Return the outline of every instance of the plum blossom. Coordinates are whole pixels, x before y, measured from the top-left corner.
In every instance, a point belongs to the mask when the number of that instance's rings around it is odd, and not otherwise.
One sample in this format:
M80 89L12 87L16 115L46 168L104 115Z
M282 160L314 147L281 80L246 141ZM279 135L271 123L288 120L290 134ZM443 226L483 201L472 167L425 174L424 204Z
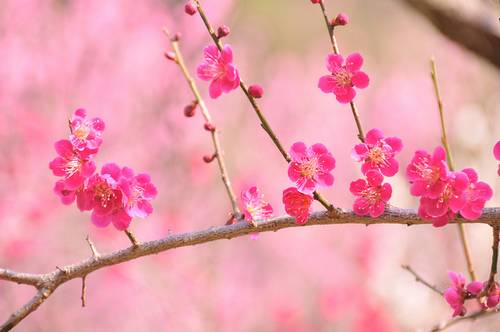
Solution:
M382 184L384 177L377 170L369 170L366 175L366 180L361 179L351 182L350 186L350 190L353 195L357 196L353 206L353 211L358 215L362 216L369 215L373 218L377 218L384 213L385 205L389 200L392 194L392 186L388 183Z
M411 184L410 193L414 196L423 196L433 198L438 198L444 188L446 178L448 172L446 162L446 154L444 148L439 145L434 151L432 156L424 150L420 150L416 151L406 170L407 177Z
M303 142L297 142L292 145L290 151L291 161L289 165L288 172L289 179L294 182L298 190L305 194L310 194L314 192L317 187L325 187L332 186L334 182L334 176L330 173L335 167L335 159L323 144L317 143L308 148Z
M366 135L365 142L361 144L357 144L354 148L351 155L354 160L359 162L363 162L361 169L364 175L370 170L379 170L384 176L393 176L399 171L399 164L393 157L402 150L402 140L396 137L390 137L384 138L383 133L377 129L371 129Z
M289 187L283 191L283 201L285 208L286 213L295 218L297 224L305 224L310 214L310 209L314 198L310 195L302 193L294 187Z
M500 161L500 141L497 141L494 147L493 153L496 160ZM498 170L498 174L500 177L500 165L499 163Z
M55 150L59 156L57 157L49 163L49 167L55 176L64 177L64 186L66 189L73 190L81 186L86 178L90 177L94 172L96 167L94 162L90 160L90 156L84 151L79 151L74 149L73 146L69 140L60 140L55 143Z
M76 195L76 191L73 189L68 188L65 181L64 180L60 180L55 183L53 190L56 195L60 198L61 202L65 205L69 205L75 201Z
M487 308L494 308L499 304L500 300L500 285L498 282L494 282L487 295L486 304ZM484 287L486 287L488 282L484 282Z
M361 89L363 89L367 87L369 83L369 78L367 74L360 70L363 63L363 57L358 53L353 53L346 58L345 63L343 56L336 54L329 54L326 60L326 67L332 74L323 76L319 79L318 86L324 93L334 93L337 100L341 103L348 103L352 101L356 95L355 87Z
M100 174L96 174L88 180L88 184L85 190L78 194L78 205L81 210L92 210L91 221L98 227L105 227L112 223L116 229L121 230L127 229L132 218L126 212L123 205L123 194L120 188L119 183L121 175L121 170L115 163L108 163L103 166Z
M124 166L121 171L121 177L119 182L119 186L123 194L123 203L125 210L130 217L134 217L145 218L153 212L153 208L150 201L155 198L157 194L157 190L151 181L151 177L147 174L143 173L135 175L132 169Z
M86 119L86 111L83 109L77 109L70 121L70 128L71 132L69 139L75 149L80 151L87 150L91 153L96 153L102 142L102 133L105 128L105 124L103 120L99 118Z
M462 316L466 314L466 310L464 306L465 299L466 295L465 284L465 277L460 273L456 273L452 271L448 271L448 275L453 285L447 289L444 293L444 297L445 299L454 311L453 313L453 317L458 316Z
M211 98L218 98L223 92L227 93L238 87L240 83L240 79L238 71L233 64L233 57L232 50L230 45L225 45L221 52L215 45L210 45L204 48L204 61L197 67L197 74L200 79L207 81L211 81L209 88L209 94Z
M420 201L419 216L424 219L433 221L433 225L436 227L445 226L451 218L452 218L463 208L466 203L466 198L465 191L469 185L469 180L467 176L464 172L450 172L447 178L443 182L443 188L441 193L437 198L421 197Z
M266 219L272 216L273 212L272 206L264 200L263 196L255 185L248 189L241 192L241 200L243 204L243 212L246 220L251 221Z
M490 186L486 183L478 180L477 174L475 170L471 168L468 168L461 171L466 174L469 180L469 184L464 192L465 198L465 202L464 206L460 209L460 213L465 219L472 220L476 220L481 216L485 203L492 198L493 192Z

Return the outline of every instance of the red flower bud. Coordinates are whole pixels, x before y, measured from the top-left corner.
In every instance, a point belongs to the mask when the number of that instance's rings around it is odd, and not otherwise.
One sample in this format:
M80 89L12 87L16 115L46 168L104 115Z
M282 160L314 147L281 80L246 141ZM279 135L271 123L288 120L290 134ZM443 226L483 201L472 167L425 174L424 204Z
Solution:
M172 61L176 61L176 56L174 52L172 51L168 52L165 52L164 55L166 59L167 57L167 59Z
M208 131L213 132L216 130L216 127L211 123L208 122L204 124L204 129Z
M217 31L217 36L218 38L222 38L230 34L230 28L228 26L224 25L223 25L219 27Z
M211 155L205 155L203 156L203 160L205 163L209 163L213 161L216 157L216 154L215 153Z
M343 13L339 13L336 18L332 21L332 25L337 26L343 26L348 24L349 22L349 18L347 14Z
M320 3L322 1L320 0L311 0L311 3L316 4Z
M184 108L184 115L187 117L191 117L195 115L195 111L198 104L199 103L195 100Z
M254 84L256 85L251 85L248 90L250 95L254 98L260 98L262 97L264 92L262 87L260 85Z
M197 8L195 4L191 1L190 1L185 5L184 9L185 13L192 16L193 15L197 12Z
M180 32L176 32L174 36L172 37L172 41L176 41L177 42L181 39L182 35Z

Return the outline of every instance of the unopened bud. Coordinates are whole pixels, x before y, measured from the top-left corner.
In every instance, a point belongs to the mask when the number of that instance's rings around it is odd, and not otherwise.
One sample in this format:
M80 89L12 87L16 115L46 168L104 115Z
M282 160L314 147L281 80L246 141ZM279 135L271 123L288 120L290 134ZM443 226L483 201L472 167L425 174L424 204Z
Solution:
M197 8L193 1L190 1L185 5L184 9L185 13L192 16L193 15L197 12Z
M216 127L211 123L208 122L204 124L204 129L210 132L214 132L216 129Z
M223 25L219 27L217 31L217 36L218 38L222 38L230 34L230 28L228 26L224 25Z
M167 57L167 59L172 61L176 61L176 57L175 52L171 51L167 52L165 52L164 55L166 59Z
M332 22L332 25L335 26L343 26L348 24L349 22L349 18L347 14L343 13L339 13L336 17Z
M203 160L205 163L209 163L213 161L216 157L216 154L215 153L211 155L205 155L203 156Z
M248 90L250 95L254 98L260 98L262 97L264 92L262 87L260 85L254 84L256 85L251 85Z
M187 117L191 117L195 115L196 108L198 104L198 102L196 101L194 101L188 105L184 108L184 115Z
M311 3L316 4L320 3L322 1L320 0L311 0Z
M181 39L182 35L180 32L176 32L174 36L172 37L172 41L178 42Z

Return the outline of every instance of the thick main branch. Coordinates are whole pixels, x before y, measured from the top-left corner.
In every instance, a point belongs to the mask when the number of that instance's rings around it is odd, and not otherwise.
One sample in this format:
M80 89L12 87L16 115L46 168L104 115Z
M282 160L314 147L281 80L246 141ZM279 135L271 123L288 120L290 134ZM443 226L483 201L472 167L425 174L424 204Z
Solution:
M170 235L162 239L141 243L131 247L104 255L94 256L78 263L61 267L51 272L44 274L26 274L0 268L0 280L5 280L37 287L39 291L32 302L28 303L25 309L14 313L4 325L0 326L0 331L7 331L14 327L21 320L17 313L25 317L42 303L60 285L70 280L84 277L89 274L104 267L113 265L176 248L190 246L225 239L229 239L255 233L277 231L284 228L313 226L319 225L358 224L364 225L387 224L416 225L426 225L430 226L430 222L420 219L413 209L405 209L390 206L383 215L376 219L358 216L350 211L342 211L339 216L332 217L327 211L313 213L305 225L297 225L294 218L287 216L278 217L258 222L256 227L244 222L240 222L232 225L213 227L204 230ZM473 221L466 221L460 218L450 221L450 224L461 222L487 224L493 226L500 227L500 208L485 208L480 219Z

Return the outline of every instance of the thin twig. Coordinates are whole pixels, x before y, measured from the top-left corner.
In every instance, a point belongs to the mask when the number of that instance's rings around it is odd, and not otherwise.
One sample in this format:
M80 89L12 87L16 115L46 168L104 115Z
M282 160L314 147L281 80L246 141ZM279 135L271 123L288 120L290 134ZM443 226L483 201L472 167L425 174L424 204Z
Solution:
M434 59L431 58L430 62L431 64L431 76L433 84L436 97L440 120L442 135L441 140L446 152L447 158L447 163L450 170L453 171L454 167L451 150L449 144L448 138L447 138L445 122L443 105L440 93L438 81L436 65ZM467 237L463 223L459 223L458 227L460 238L462 245L469 275L472 281L477 279L474 271L473 264Z
M86 240L89 246L92 253L92 255L94 258L98 258L99 256L99 254L94 244L90 238L88 234L86 237Z
M428 332L437 332L442 331L458 323L463 322L468 320L472 320L473 321L479 318L481 318L489 316L496 314L500 312L500 309L489 311L479 310L463 317L460 317L452 319L440 324L438 324Z
M235 238L254 233L275 232L281 229L296 227L305 227L319 225L330 225L351 224L366 225L385 224L414 225L432 225L428 221L422 220L413 209L403 209L395 207L390 207L378 218L362 217L355 214L351 211L342 211L337 218L333 218L328 211L313 213L305 225L297 225L293 217L283 216L261 221L254 227L247 223L236 223L231 225L212 227L205 230L170 235L158 240L141 243L135 247L131 247L107 254L101 254L98 260L92 257L71 265L61 268L66 274L57 269L45 274L26 274L0 268L0 280L4 280L32 285L44 291L46 298L61 285L73 279L80 278L100 269L136 259L141 257L155 254L176 248L190 246L225 239ZM39 295L21 309L0 328L0 332L7 331L12 328L41 304ZM500 208L484 208L481 218L468 223L485 224L500 227ZM460 217L449 222L452 224L465 221Z
M180 51L177 39L171 37L167 29L164 28L163 30L170 42L175 55L175 60L174 60L179 67L189 86L201 110L201 112L207 124L212 124L212 119L207 107L196 85L185 64L181 51ZM223 183L230 201L233 213L236 219L241 219L241 213L238 207L237 200L231 184L224 158L224 153L220 143L218 131L216 127L214 127L215 129L210 133L221 177Z
M500 230L500 226L492 226L492 237L493 241L492 246L492 257L490 271L488 281L486 285L481 293L478 297L486 296L494 285L495 281L495 276L497 272L498 257Z
M324 3L321 1L319 2L322 13L329 35L332 48L335 54L340 55L339 47L336 39L334 31L334 27L329 20ZM361 123L360 116L356 105L354 101L351 101L350 104L351 109L355 122L358 132L358 137L361 142L364 143L365 138Z
M132 232L131 233L128 229L124 231L127 236L132 244L134 248L135 247L138 247L138 242L133 233Z
M86 303L85 299L86 291L86 276L85 274L82 278L81 296L81 303L82 307L85 307Z
M255 98L249 93L248 88L242 79L240 79L240 87L246 96L259 119L261 123L261 126L271 139L285 160L289 163L291 158L284 148L282 144L272 129L268 121L262 112ZM219 50L222 51L223 45L219 38L216 34L207 17L199 0L194 0L199 14L208 32ZM330 203L316 190L314 193L314 198L326 208L330 212L333 217L339 214L339 210Z
M424 279L418 274L408 265L402 265L402 268L406 270L412 274L415 277L416 281L421 283L433 291L437 293L442 296L444 293L444 292L435 286L431 284Z

